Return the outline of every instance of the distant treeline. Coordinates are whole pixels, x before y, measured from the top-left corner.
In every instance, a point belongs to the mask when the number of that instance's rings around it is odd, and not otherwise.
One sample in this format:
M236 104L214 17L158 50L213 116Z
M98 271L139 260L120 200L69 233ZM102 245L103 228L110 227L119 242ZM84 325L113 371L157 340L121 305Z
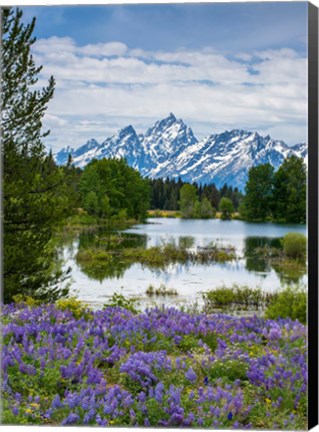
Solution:
M114 218L144 220L147 215L147 209L180 211L183 218L207 218L214 217L217 211L221 212L222 218L231 219L236 211L238 217L244 220L257 222L270 221L285 223L306 223L306 194L307 172L303 159L295 156L289 156L283 163L276 172L269 163L250 168L244 194L235 188L226 184L218 190L214 183L201 185L196 183L191 184L178 179L161 178L157 179L142 178L139 172L128 165L124 159L111 159L93 160L82 170L73 166L71 161L64 167L68 202L75 207L84 209L89 215L104 219ZM49 158L51 165L54 164L51 154Z
M160 179L149 179L151 189L150 208L152 209L167 210L179 210L180 190L185 184L189 184L188 182L184 182L180 179L158 178ZM240 204L241 204L244 195L240 192L237 187L234 188L225 184L222 188L218 189L214 183L208 185L206 184L202 185L195 182L193 185L196 191L196 195L201 203L206 197L213 208L218 209L222 198L227 198L231 200L235 211L237 211Z

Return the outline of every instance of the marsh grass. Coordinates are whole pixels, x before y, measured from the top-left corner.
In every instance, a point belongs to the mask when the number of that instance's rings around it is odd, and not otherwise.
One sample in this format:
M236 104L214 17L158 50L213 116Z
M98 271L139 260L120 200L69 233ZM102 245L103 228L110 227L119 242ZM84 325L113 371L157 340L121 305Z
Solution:
M204 307L204 311L207 313L211 313L217 309L220 309L229 311L242 310L247 311L252 310L256 311L263 310L267 307L277 298L278 294L277 292L271 293L262 291L260 287L254 288L250 288L249 286L233 284L231 287L222 286L210 291L203 293Z
M158 287L160 288L154 288L153 285L149 285L149 286L146 291L146 295L150 297L156 296L160 296L164 297L169 296L176 296L179 294L178 293L175 289L171 288L167 288L164 284L162 284Z
M138 263L153 268L158 268L163 269L170 264L181 263L181 264L196 263L208 264L212 262L223 262L235 259L235 254L233 249L220 248L217 246L204 250L193 251L177 245L173 243L169 243L159 246L154 246L149 248L137 247L115 248L109 243L110 247L98 248L92 248L80 249L76 257L77 261L81 264L88 264L93 265L97 263L100 265L104 264L106 265L114 263L115 266L118 262L127 265Z

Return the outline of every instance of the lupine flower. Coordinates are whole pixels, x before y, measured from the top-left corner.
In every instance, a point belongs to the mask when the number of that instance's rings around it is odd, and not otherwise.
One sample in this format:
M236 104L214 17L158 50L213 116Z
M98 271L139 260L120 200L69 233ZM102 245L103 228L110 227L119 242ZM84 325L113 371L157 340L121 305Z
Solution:
M190 367L186 373L185 376L190 382L195 382L197 378L197 375L196 374L191 367Z
M252 428L251 424L246 425L251 407L245 404L244 392L241 377L226 385L224 378L209 379L212 368L221 363L230 364L234 361L243 365L244 379L249 381L250 385L258 387L257 397L262 403L268 398L273 409L279 411L286 399L274 398L272 390L280 388L283 396L287 392L292 403L281 423L294 428L300 405L304 403L307 391L307 361L306 326L288 319L273 321L255 317L235 318L220 314L207 316L203 314L191 315L173 308L151 309L137 316L119 308L109 308L105 310L91 312L91 320L75 319L71 312L57 310L53 304L29 309L19 305L5 305L3 309L3 315L9 323L3 326L4 345L2 351L2 390L16 416L27 410L27 421L33 421L40 416L43 420L57 417L62 411L64 416L63 424L121 425L122 421L137 426L147 425L168 427L173 426L225 428L230 420L236 420L231 426L235 428ZM203 343L202 358L198 360L195 353L188 352L172 361L166 351L141 351L141 344L154 345L164 337L170 338L174 351L185 335L191 335L200 340L202 334L217 334L218 346L213 356ZM60 376L56 390L49 395L44 393L29 395L18 393L13 385L12 370L17 371L21 379L38 380L52 367ZM116 385L106 382L112 369L129 377L134 383ZM184 385L165 387L162 381L175 373L185 377ZM152 417L149 402L153 397L165 416L159 419ZM193 386L197 379L194 362L203 370L197 375L203 387ZM275 428L271 421L271 413L266 412L267 424ZM291 346L295 340L301 340L297 347ZM139 392L137 383L145 390Z
M79 415L75 413L71 412L65 420L63 420L61 424L64 425L74 424L78 422L79 420Z

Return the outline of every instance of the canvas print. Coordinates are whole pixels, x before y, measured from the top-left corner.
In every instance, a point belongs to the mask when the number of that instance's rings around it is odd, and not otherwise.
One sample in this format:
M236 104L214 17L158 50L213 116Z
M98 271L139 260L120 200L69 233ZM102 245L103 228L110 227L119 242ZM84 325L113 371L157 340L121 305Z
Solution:
M307 249L308 103L308 2L301 2L242 3L138 4L2 8L2 77L3 213L2 372L2 424L61 426L149 427L274 430L306 430L308 425L307 398Z

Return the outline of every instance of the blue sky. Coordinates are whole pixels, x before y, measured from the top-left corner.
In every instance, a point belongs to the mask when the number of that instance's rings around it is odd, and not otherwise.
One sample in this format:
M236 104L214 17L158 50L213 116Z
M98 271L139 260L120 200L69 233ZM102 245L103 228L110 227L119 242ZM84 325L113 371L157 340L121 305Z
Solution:
M130 123L140 132L171 112L185 120L199 138L225 129L244 128L256 130L292 144L306 139L307 99L307 2L242 3L82 6L24 7L24 20L29 21L33 15L37 17L35 33L38 40L34 47L35 59L44 66L40 84L53 74L57 82L55 97L47 112L46 123L52 132L47 145L56 150L65 145L77 147L91 137L101 140Z
M116 40L124 43L130 48L139 47L148 50L172 50L184 47L195 49L200 49L207 46L233 54L239 50L255 50L286 47L295 49L299 52L305 53L307 37L306 27L307 17L307 2L278 2L268 3L263 3L234 3L157 5L153 4L107 6L72 6L34 7L24 8L28 16L38 16L36 35L40 38L52 36L70 36L80 45Z

